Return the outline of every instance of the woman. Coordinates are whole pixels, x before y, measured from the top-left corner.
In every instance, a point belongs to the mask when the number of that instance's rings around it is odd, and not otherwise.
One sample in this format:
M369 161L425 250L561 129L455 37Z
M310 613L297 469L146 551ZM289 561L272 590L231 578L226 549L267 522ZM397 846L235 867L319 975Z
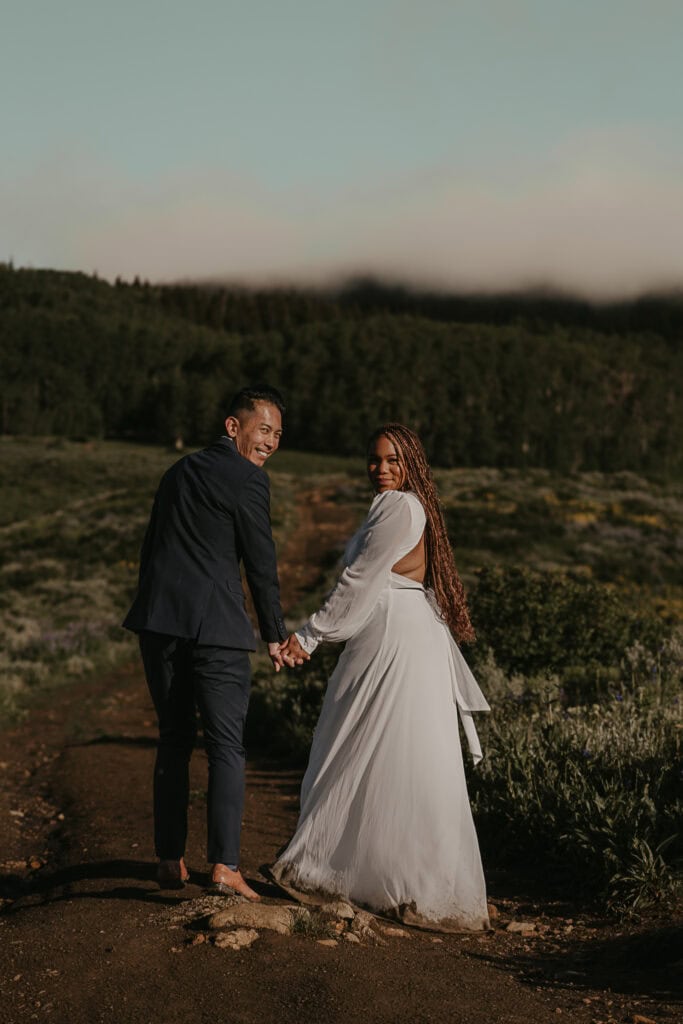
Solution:
M489 709L454 640L474 639L461 583L456 570L434 482L419 437L401 424L388 424L374 433L368 446L368 474L376 494L364 523L346 548L344 572L325 603L290 640L290 654L312 653L320 641L347 642L329 682L301 790L301 811L296 833L274 867L275 878L297 889L335 894L414 923L448 928L480 929L488 926L485 884L466 788L458 725L458 710L474 762L482 758L471 712Z

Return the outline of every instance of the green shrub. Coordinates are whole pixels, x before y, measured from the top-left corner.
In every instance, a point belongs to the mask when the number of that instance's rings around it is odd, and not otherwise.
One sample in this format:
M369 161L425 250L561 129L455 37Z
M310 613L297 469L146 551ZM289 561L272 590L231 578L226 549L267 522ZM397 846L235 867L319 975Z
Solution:
M249 747L266 750L270 754L280 755L295 764L306 764L312 736L319 714L328 678L332 673L342 649L338 646L324 646L317 651L312 659L296 670L286 670L276 674L268 660L255 669L246 728L246 742Z
M496 662L505 672L532 677L539 674L557 674L565 692L568 703L594 699L620 683L623 653L637 642L654 658L667 636L667 626L651 612L640 611L630 603L628 597L607 585L550 572L538 572L520 568L485 568L479 572L477 585L471 597L471 611L479 641L471 653L477 666L492 652Z
M563 708L557 700L558 679L507 679L491 659L479 674L492 706L491 716L477 716L485 758L471 775L469 787L486 860L503 862L521 859L543 863L578 894L598 898L617 911L636 909L671 895L683 853L680 712L679 698L656 699L642 677L628 676L629 666L625 666L622 692L597 704ZM671 664L677 651L679 662L666 689L680 688L680 643L671 641Z

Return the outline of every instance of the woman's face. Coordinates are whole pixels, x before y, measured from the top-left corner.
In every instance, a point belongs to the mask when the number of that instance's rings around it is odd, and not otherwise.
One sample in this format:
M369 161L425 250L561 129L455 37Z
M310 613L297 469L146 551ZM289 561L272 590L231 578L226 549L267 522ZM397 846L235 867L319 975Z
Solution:
M397 490L401 488L405 480L405 471L400 453L393 443L386 436L380 436L372 444L368 452L367 463L368 476L375 491L379 493L390 490Z

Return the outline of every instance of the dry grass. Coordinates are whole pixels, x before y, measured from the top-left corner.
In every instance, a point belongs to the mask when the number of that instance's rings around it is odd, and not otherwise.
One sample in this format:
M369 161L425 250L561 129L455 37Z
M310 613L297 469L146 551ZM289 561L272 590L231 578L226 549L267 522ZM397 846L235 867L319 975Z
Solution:
M134 655L134 641L119 626L134 591L140 543L158 478L179 453L149 446L111 442L74 443L61 440L16 438L0 441L0 706L7 714L19 711L36 688L60 685ZM683 548L680 541L683 512L682 488L656 486L630 474L583 474L559 479L543 471L519 472L483 469L436 473L464 575L471 584L477 567L496 564L517 564L535 568L573 570L644 592L653 605L673 620L683 620ZM296 525L296 497L301 488L333 478L338 482L338 500L359 510L370 500L361 461L282 451L271 468L273 520L277 543L281 544Z
M683 623L683 485L659 485L627 472L614 474L582 473L560 478L544 470L525 471L482 469L440 471L437 477L459 563L466 580L472 585L477 568L493 565L517 566L544 571L570 572L633 591L671 622Z
M73 443L62 439L4 438L0 446L0 720L21 714L37 691L63 685L137 655L134 637L119 627L136 587L139 549L158 480L167 467L180 456L176 451L150 446L112 442ZM348 460L281 452L275 472L271 475L273 526L276 543L281 544L296 525L296 491L311 484L311 477L340 471L349 466Z

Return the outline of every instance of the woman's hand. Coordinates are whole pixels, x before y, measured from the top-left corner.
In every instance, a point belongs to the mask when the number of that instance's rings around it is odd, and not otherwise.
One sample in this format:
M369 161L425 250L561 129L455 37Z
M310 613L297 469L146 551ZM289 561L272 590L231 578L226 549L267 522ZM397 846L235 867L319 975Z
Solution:
M306 661L310 660L310 656L302 647L294 632L282 646L281 652L284 662L290 667L300 666Z

